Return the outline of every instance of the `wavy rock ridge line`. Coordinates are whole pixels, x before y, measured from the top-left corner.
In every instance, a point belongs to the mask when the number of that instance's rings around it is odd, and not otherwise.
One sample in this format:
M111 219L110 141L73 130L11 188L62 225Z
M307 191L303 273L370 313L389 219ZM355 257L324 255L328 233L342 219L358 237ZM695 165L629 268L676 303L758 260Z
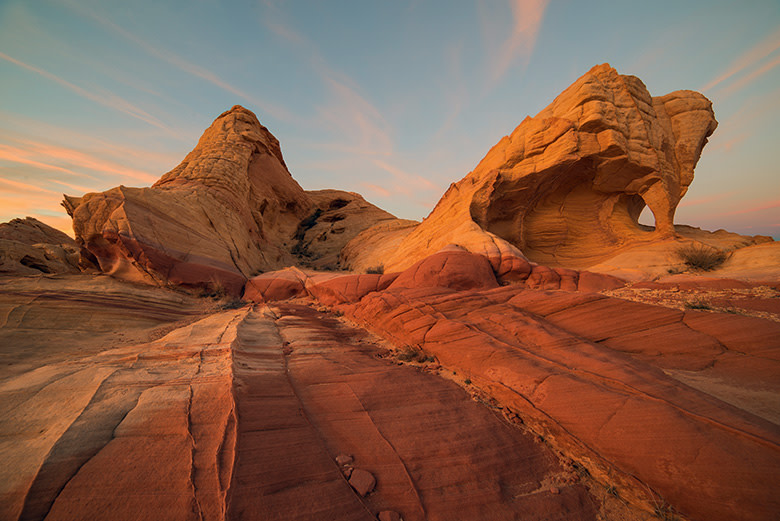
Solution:
M630 243L674 235L673 220L676 207L693 179L693 171L707 139L717 127L710 101L694 91L679 91L653 98L638 78L619 74L606 64L596 66L565 90L550 105L534 117L527 117L510 135L501 139L469 175L449 188L430 215L417 227L375 228L367 230L344 248L345 263L359 270L381 263L396 272L453 242L473 251L520 249L529 259L546 264L581 268L597 263ZM646 204L655 215L656 229L651 235L636 222Z

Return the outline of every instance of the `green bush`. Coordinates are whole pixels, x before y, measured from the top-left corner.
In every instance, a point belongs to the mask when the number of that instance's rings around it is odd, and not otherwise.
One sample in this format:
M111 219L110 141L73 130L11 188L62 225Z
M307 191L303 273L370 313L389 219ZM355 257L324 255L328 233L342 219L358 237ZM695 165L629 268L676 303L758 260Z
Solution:
M367 269L366 273L369 274L384 274L384 267L383 265L379 265L377 266L371 267Z

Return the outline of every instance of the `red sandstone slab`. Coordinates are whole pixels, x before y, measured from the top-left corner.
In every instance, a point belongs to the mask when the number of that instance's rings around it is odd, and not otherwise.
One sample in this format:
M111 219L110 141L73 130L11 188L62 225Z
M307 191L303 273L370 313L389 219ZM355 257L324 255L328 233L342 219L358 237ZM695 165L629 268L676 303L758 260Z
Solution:
M503 292L437 292L427 296L419 289L407 292L387 291L369 295L357 305L342 307L348 314L401 344L416 342L445 366L464 375L544 429L562 447L619 481L618 475L637 477L686 514L705 519L762 519L780 507L771 485L780 477L780 434L776 425L676 381L635 355L616 352L591 340L624 340L624 350L643 343L648 350L649 339L631 338L643 330L685 334L677 340L694 343L689 348L715 354L718 344L711 333L718 329L693 315L698 328L688 328L688 314L642 304L603 298L586 300L540 319L522 308L522 300L514 301ZM721 330L721 338L737 332L745 338L763 338L762 328L746 332L740 319ZM413 325L427 316L436 321L422 339ZM764 366L767 359L751 358L749 353L742 356L746 363ZM725 314L719 320L727 324L733 317ZM695 495L689 490L690 482L697 483ZM684 349L670 354L688 356ZM458 307L447 304L457 299ZM692 359L702 358L694 351Z

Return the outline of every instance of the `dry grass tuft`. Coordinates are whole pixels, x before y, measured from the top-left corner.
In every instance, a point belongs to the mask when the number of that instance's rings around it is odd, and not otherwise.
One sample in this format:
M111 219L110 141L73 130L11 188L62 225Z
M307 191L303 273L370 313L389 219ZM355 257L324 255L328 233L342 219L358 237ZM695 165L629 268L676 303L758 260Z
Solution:
M723 265L730 256L730 252L720 250L704 245L695 245L691 245L683 246L676 250L677 255L689 269L704 271L711 271Z

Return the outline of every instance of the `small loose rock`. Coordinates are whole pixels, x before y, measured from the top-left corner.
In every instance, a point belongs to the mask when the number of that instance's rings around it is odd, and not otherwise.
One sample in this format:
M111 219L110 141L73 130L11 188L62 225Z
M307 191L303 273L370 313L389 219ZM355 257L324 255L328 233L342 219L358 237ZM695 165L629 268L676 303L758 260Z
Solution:
M378 514L379 521L404 521L400 514L394 511L391 511L383 511Z
M339 454L335 459L337 463L341 466L349 465L350 464L354 461L353 457L345 454Z
M354 469L349 479L349 483L356 492L361 496L365 496L375 489L376 483L376 479L370 472L360 469Z

